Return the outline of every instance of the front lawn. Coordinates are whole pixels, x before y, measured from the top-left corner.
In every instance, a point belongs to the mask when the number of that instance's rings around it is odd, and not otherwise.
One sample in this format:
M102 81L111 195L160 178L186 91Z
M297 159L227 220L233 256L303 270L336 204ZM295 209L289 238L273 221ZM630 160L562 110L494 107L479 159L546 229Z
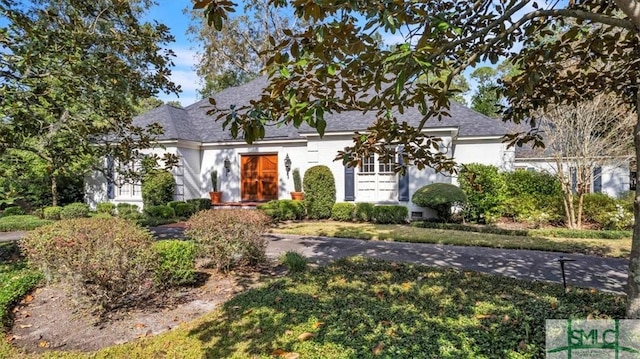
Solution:
M544 358L545 319L584 318L622 318L625 302L622 296L574 289L565 296L560 285L548 283L533 283L499 276L357 258L342 259L331 265L273 281L233 298L219 309L163 335L105 349L95 354L55 353L51 356L68 358L113 357L150 358L154 357L207 358L272 358L276 357L325 358L370 358L374 357L409 358Z
M310 222L298 222L280 223L272 232L287 234L368 239L389 240L403 242L430 243L467 246L475 246L512 249L523 249L585 254L609 257L627 258L630 254L631 238L614 239L584 238L563 238L557 236L559 232L549 232L549 236L538 236L534 230L527 235L508 235L488 233L481 233L443 229L419 228L406 225L383 225L367 223L357 223L330 221L322 221Z

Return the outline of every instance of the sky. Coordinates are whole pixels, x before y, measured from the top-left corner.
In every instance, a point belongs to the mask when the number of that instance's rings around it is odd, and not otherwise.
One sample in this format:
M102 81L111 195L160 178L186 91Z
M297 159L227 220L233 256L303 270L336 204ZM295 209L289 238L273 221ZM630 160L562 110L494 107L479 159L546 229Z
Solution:
M168 46L176 55L174 61L175 67L172 68L171 80L175 83L181 85L182 91L179 95L172 94L168 95L163 93L158 94L158 97L165 102L170 101L179 101L183 106L187 106L199 100L197 90L199 87L199 80L194 68L197 58L197 43L189 40L186 31L190 21L188 15L183 13L184 8L191 7L191 0L156 0L157 4L150 10L147 20L155 20L168 26L175 37L176 41ZM465 96L468 105L470 103L471 97L477 84L469 75L475 69L469 68L464 72L471 87L471 91ZM394 35L383 36L386 43L394 43ZM527 5L523 11L529 11L533 9L532 5ZM548 1L541 1L544 7L550 6ZM491 65L488 63L478 66Z
M155 20L168 26L176 41L168 46L176 55L174 62L175 66L172 69L171 81L181 86L182 92L178 95L173 94L167 95L163 93L158 94L158 98L164 101L179 101L184 106L190 105L199 99L197 92L199 85L199 80L195 72L194 65L197 60L197 43L190 41L186 33L187 28L189 24L189 16L183 13L183 9L191 5L191 0L156 0L157 4L150 10L147 20Z

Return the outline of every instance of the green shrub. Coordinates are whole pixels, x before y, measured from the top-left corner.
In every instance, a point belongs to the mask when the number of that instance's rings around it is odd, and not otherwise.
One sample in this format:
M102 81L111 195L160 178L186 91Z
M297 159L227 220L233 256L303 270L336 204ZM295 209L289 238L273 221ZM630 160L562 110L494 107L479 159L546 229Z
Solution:
M610 217L617 214L616 200L603 193L591 193L585 195L583 201L583 222L589 222L596 225L600 228L604 228L605 224L609 221Z
M303 204L301 201L297 201L286 199L278 200L279 218L281 220L299 220L305 218L305 209Z
M286 200L273 200L263 204L258 205L256 208L275 221L284 220L297 220L305 218L305 209L303 203L299 201L290 200L284 199Z
M383 224L397 224L406 223L408 215L408 208L403 206L397 205L382 205L374 207L373 218L376 223Z
M467 205L463 212L468 219L490 223L494 221L502 214L505 200L507 197L507 188L504 176L498 172L498 167L473 163L465 166L460 172L458 180L461 188L464 192L467 198Z
M535 236L551 237L570 238L595 239L626 239L632 237L632 232L628 230L581 230L561 228L551 228L547 229L540 229L530 230L530 235Z
M527 230L517 230L505 229L494 226L477 226L452 223L440 223L425 221L415 221L410 224L415 227L422 228L440 229L482 233L515 236L528 236L530 232Z
M278 200L272 200L265 203L257 205L256 208L275 221L279 221L281 218L281 212Z
M155 206L149 206L144 208L144 213L153 218L169 219L176 216L175 212L173 208L167 205L159 205Z
M166 205L174 209L175 211L176 206L181 203L187 203L183 201L170 201L166 203Z
M98 203L96 208L98 213L105 213L113 216L114 215L116 214L116 206L114 203L108 202L100 202L102 203Z
M50 206L44 208L43 213L44 219L51 220L59 220L61 217L62 207L58 206Z
M158 260L158 265L155 271L155 279L158 286L171 287L194 284L196 280L195 262L197 253L197 248L194 242L177 240L163 240L154 243L153 247L156 253Z
M38 208L34 210L33 209L32 214L40 219L44 219L44 209L42 208Z
M268 217L262 211L230 209L213 210L202 211L192 216L186 223L185 235L194 240L199 247L200 256L209 261L210 265L221 271L227 271L237 264L245 264L254 265L266 260L266 241L262 235L270 222Z
M143 180L142 185L142 193L143 205L144 207L148 206L163 205L173 201L175 189L175 180L173 176L169 171L163 170L155 170L147 174Z
M153 239L149 232L126 220L115 218L106 219L82 218L57 222L30 232L20 241L20 246L31 264L42 271L47 279L60 281L71 287L79 296L78 300L102 313L116 308L135 305L143 302L154 291L153 278L157 261L152 247Z
M185 202L192 204L191 205L195 208L195 212L198 212L203 210L207 210L211 208L211 200L208 198L196 198L194 199L190 199Z
M372 221L373 217L374 205L370 203L364 202L359 202L361 203L356 203L355 214L355 219L359 221L366 222Z
M88 217L89 213L89 208L88 204L82 203L72 203L63 207L60 216L61 219L84 218Z
M51 220L44 220L32 215L16 215L14 216L0 217L0 232L21 231L27 231L53 223Z
M354 215L356 206L352 203L335 203L331 211L331 219L339 221L351 221L354 219Z
M136 221L143 219L144 215L139 211L139 207L135 204L123 203L118 203L116 207L117 209L117 216L121 218L129 220Z
M290 273L296 273L304 271L308 267L307 259L301 254L297 252L293 251L287 251L280 256L280 263L285 266Z
M319 219L330 218L331 214L331 210L336 200L336 192L335 181L332 173L327 166L320 165L309 168L305 173L303 181L303 185L305 196L303 201L307 212L307 216L311 219Z
M420 207L430 208L435 210L439 219L448 222L451 217L451 207L455 205L463 205L466 201L466 195L460 188L454 185L445 183L433 183L422 187L415 192L412 197L412 202Z
M175 212L175 215L178 217L188 218L189 217L196 212L195 207L188 203L185 202L181 202L176 204L174 208Z
M507 195L513 197L517 197L524 194L538 196L538 195L549 196L561 196L562 192L561 185L557 177L546 172L520 170L510 172L505 172L502 174L505 178Z
M21 207L17 206L12 206L14 207L9 207L4 210L2 214L3 217L19 215L24 215L26 214L24 210Z

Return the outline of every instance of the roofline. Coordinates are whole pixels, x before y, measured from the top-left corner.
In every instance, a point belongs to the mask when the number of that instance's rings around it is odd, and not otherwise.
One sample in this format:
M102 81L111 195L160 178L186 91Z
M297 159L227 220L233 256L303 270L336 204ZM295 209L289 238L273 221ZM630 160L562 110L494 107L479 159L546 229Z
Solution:
M249 144L243 141L237 141L229 142L231 141L221 142L205 142L201 143L201 147L208 147L231 146L236 146L240 145L249 146L261 145L278 144L301 143L307 143L307 139L279 139L277 140L267 140L257 141L252 144Z
M452 132L453 138L459 132L459 128L452 126L450 127L430 128L424 129L420 132L426 133L424 132ZM356 130L352 131L347 131L325 132L323 137L330 136L353 136L355 132L353 131L362 131L363 133L367 133L367 130ZM299 135L305 137L320 137L319 133L315 132L300 132Z
M455 139L458 141L469 141L484 140L503 139L505 135L488 135L484 136L460 136Z

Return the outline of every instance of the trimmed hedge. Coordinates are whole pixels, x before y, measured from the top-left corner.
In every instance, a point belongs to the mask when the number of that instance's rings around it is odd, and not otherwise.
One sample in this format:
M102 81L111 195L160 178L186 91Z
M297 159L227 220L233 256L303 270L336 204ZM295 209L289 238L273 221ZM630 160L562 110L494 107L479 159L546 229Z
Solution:
M210 198L195 198L193 199L188 199L186 202L190 204L194 207L196 213L203 210L207 210L211 208L211 202Z
M176 217L180 217L187 218L194 214L196 211L194 206L188 203L185 202L181 202L176 204L174 208Z
M375 206L373 204L365 202L359 202L361 203L356 203L355 212L355 219L358 221L364 222L368 222L373 220L373 214Z
M116 214L116 206L114 203L108 202L100 202L102 203L98 203L96 209L98 213L105 213L113 216L114 215Z
M57 220L61 219L61 217L62 207L58 206L50 206L44 208L43 213L44 219L51 220Z
M24 215L26 214L24 210L21 207L17 206L12 206L14 207L9 207L4 210L2 214L2 217L5 217L19 215Z
M346 202L348 203L335 203L332 209L331 214L331 219L339 221L351 221L354 219L355 211L355 204Z
M422 228L440 229L482 233L516 236L529 236L529 230L518 230L504 229L493 226L475 226L462 224L448 223L441 223L425 221L415 221L410 224L415 227Z
M88 217L89 213L89 205L84 203L72 203L63 207L60 213L60 218L63 219L84 218Z
M330 218L332 208L336 201L336 193L335 180L331 171L327 166L321 165L310 167L305 173L303 181L303 188L305 195L303 202L307 212L307 216L311 219L323 219Z
M144 208L144 213L153 218L169 219L175 217L176 214L173 208L167 205L159 205L155 206L148 206Z
M373 218L375 223L382 224L399 224L407 222L408 212L408 208L404 206L396 205L382 205L378 206L375 206L373 212Z
M21 231L27 231L35 229L52 223L52 221L39 218L35 216L31 215L17 215L13 216L0 217L0 232Z
M286 199L281 200L273 200L263 204L258 205L256 208L271 218L276 221L283 220L299 220L305 218L305 209L303 204L301 201L297 201Z
M459 174L458 180L461 188L467 197L468 202L463 212L468 219L490 223L494 221L502 214L505 200L507 199L507 187L505 177L499 172L497 167L475 163L471 163L466 165Z

